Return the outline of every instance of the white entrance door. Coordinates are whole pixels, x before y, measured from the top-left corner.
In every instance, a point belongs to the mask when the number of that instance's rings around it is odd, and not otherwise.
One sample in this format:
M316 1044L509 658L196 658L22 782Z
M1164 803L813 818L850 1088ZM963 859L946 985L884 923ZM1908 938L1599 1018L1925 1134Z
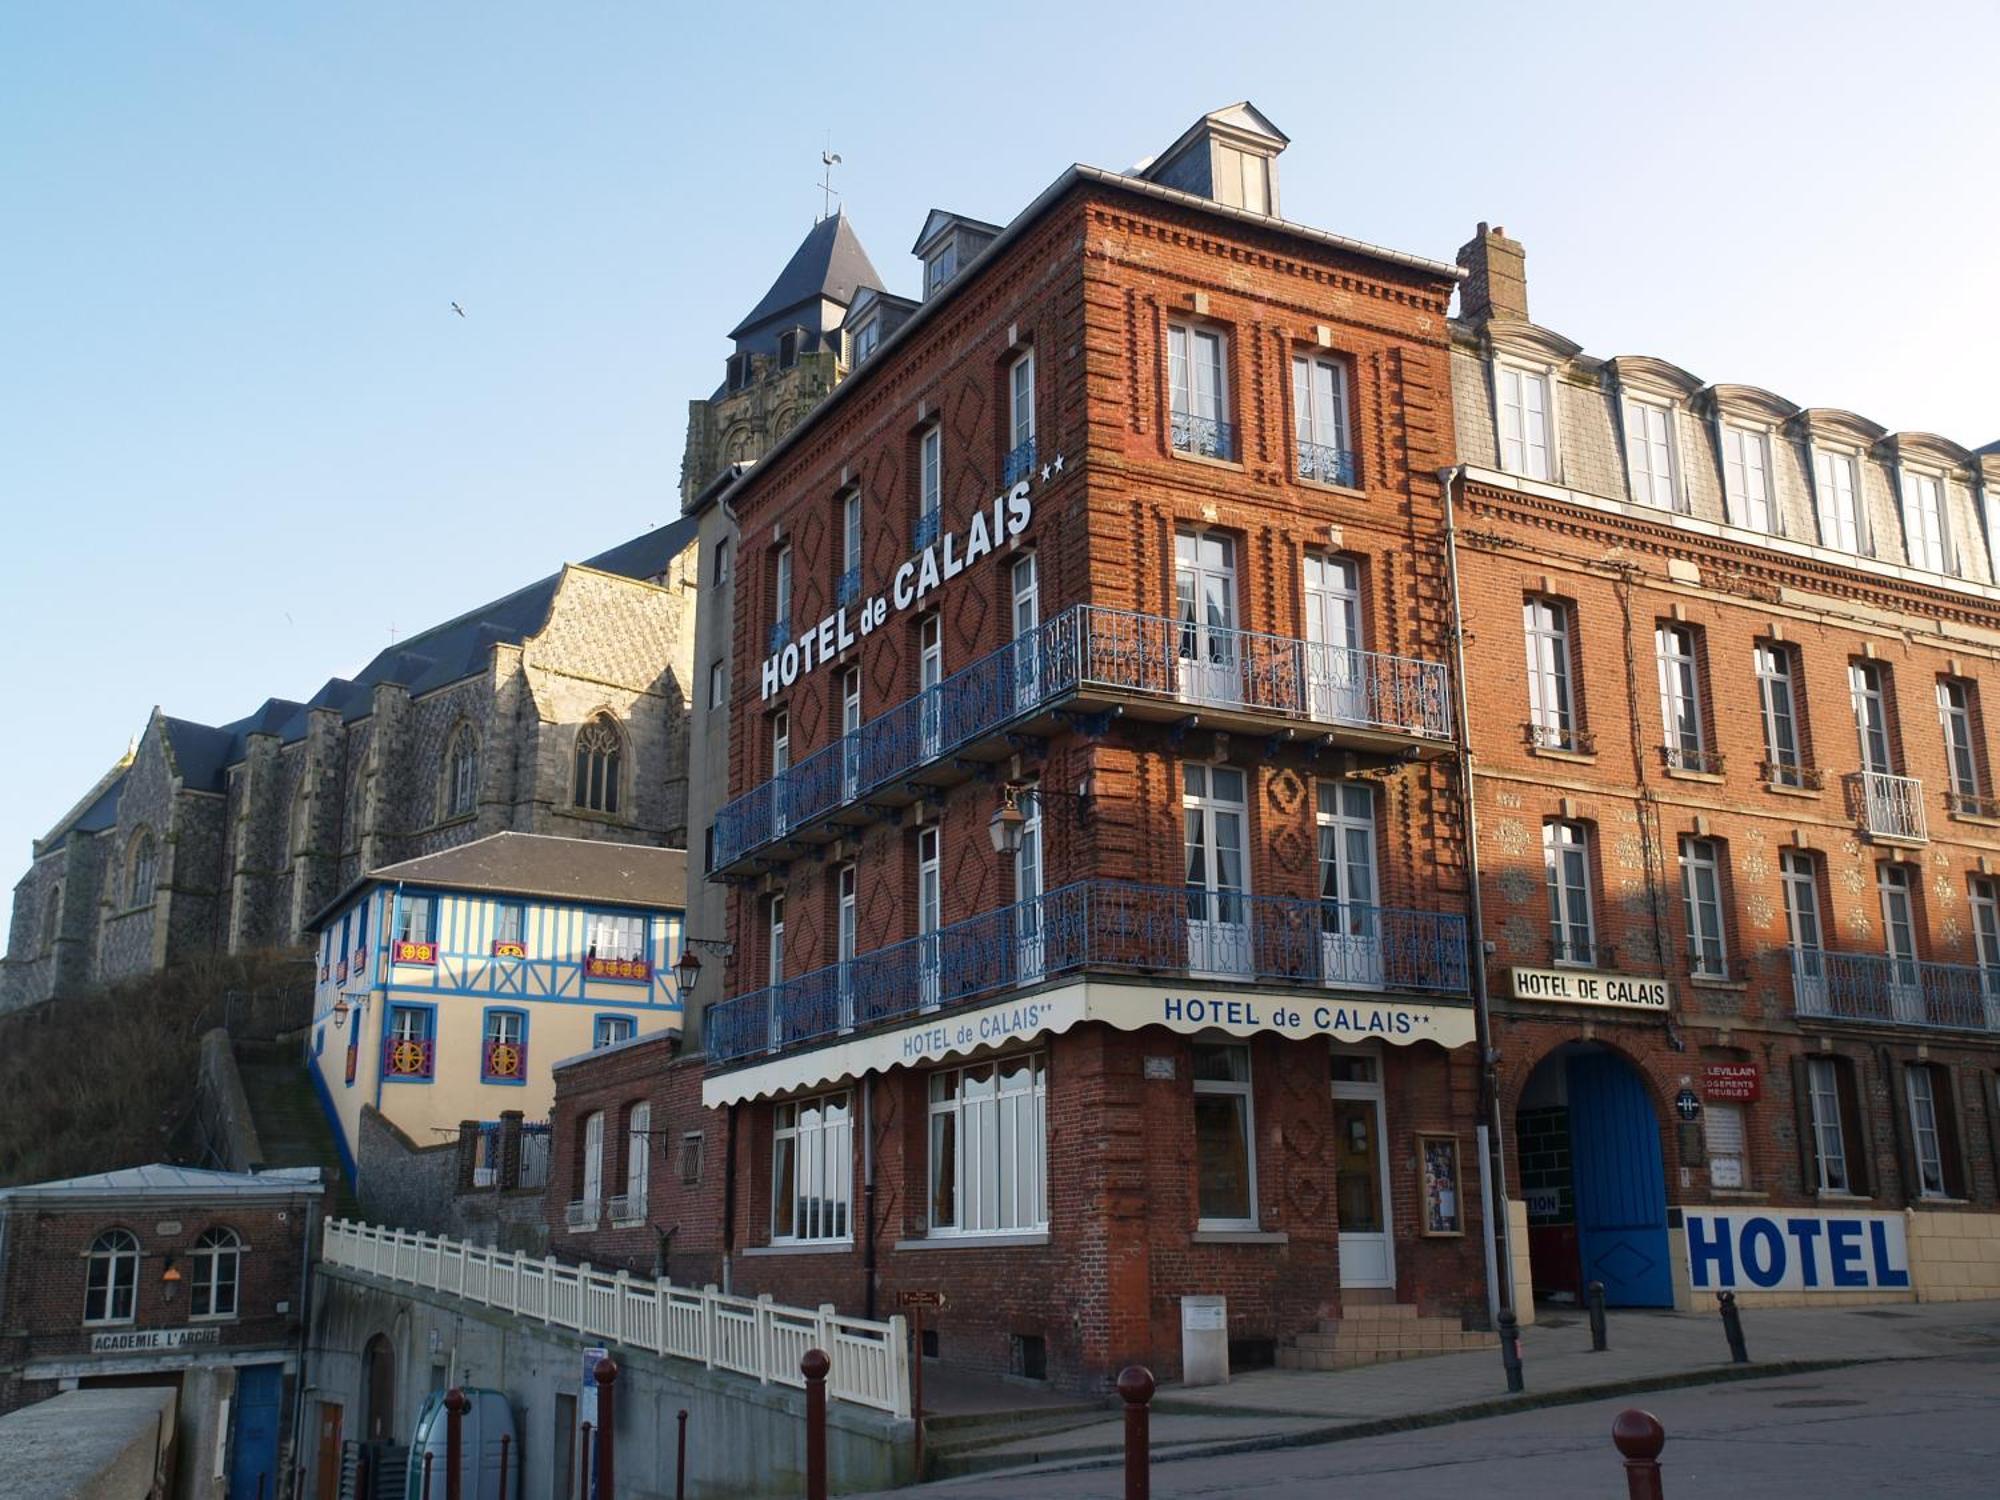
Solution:
M1878 886L1883 920L1885 949L1889 962L1889 988L1893 1019L1900 1022L1921 1023L1925 1018L1919 964L1916 950L1915 927L1909 867L1885 863L1878 868Z
M1236 626L1236 579L1233 540L1215 533L1180 532L1176 537L1176 575L1180 696L1191 701L1230 705L1240 704L1244 699L1241 643Z
M1029 983L1041 978L1045 964L1042 900L1044 886L1043 871L1043 824L1039 794L1027 792L1020 796L1020 806L1025 816L1021 845L1015 860L1016 890L1017 977L1021 983Z
M1328 984L1379 987L1383 982L1382 939L1375 873L1374 791L1370 785L1330 780L1317 783L1317 814L1321 897L1321 960L1323 980Z
M1190 764L1184 769L1185 869L1190 970L1203 974L1246 975L1253 971L1247 903L1245 774L1234 767Z
M1304 561L1306 640L1304 646L1308 711L1314 719L1326 722L1367 723L1376 718L1370 711L1367 666L1363 652L1358 569L1351 559L1311 554Z
M941 875L939 830L934 826L922 830L918 837L918 927L920 940L918 954L920 1004L923 1009L933 1009L940 1003L941 989Z
M1386 1133L1384 1129L1384 1094L1380 1056L1372 1052L1334 1052L1332 1059L1332 1078L1340 1279L1343 1288L1394 1288L1394 1255Z
M1017 711L1029 708L1039 702L1042 693L1039 626L1038 574L1036 555L1030 552L1016 560L1011 572L1015 658L1015 707Z

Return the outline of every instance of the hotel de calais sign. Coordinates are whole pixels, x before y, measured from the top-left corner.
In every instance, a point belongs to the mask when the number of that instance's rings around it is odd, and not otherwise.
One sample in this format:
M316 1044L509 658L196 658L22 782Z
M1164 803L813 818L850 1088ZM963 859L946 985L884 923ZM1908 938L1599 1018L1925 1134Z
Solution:
M867 636L883 626L893 613L900 615L923 601L930 593L1003 544L1021 536L1032 520L1031 482L1024 478L974 516L964 534L949 531L897 569L888 592L859 602L851 619L848 606L843 606L762 662L760 698L767 699L854 645L858 636ZM1058 454L1040 470L1044 479L1061 472L1064 460Z
M1514 999L1616 1007L1664 1014L1670 1008L1670 985L1662 979L1573 970L1515 967L1510 970L1509 993Z

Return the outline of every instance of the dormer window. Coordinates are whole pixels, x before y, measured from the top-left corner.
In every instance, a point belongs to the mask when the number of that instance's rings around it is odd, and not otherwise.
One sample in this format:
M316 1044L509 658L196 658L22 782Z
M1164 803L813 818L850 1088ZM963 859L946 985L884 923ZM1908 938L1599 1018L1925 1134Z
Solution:
M746 354L738 354L730 357L727 362L726 388L731 392L742 389L749 381L751 369L750 356Z
M1261 214L1270 213L1270 199L1268 177L1270 162L1268 158L1218 144L1216 148L1216 197L1223 203Z
M1502 363L1495 372L1501 466L1510 473L1537 480L1553 480L1555 472L1550 405L1550 385L1547 373Z
M1771 535L1779 532L1772 484L1768 433L1760 430L1724 422L1720 430L1728 514L1734 524Z
M1681 510L1676 479L1672 408L1630 397L1624 402L1627 455L1632 496L1635 501L1661 510Z
M799 336L797 331L789 331L780 336L778 344L778 367L782 370L789 370L797 364Z
M1814 472L1820 539L1823 546L1859 555L1873 555L1863 517L1856 460L1852 454L1820 449L1814 452Z
M1957 571L1942 480L1937 475L1905 468L1900 472L1909 563L1913 566L1938 573L1953 573Z
M954 277L958 268L957 245L955 239L949 238L926 260L925 286L927 299L935 294Z
M879 320L871 319L854 332L853 363L858 364L873 354L879 345L881 336L881 325Z

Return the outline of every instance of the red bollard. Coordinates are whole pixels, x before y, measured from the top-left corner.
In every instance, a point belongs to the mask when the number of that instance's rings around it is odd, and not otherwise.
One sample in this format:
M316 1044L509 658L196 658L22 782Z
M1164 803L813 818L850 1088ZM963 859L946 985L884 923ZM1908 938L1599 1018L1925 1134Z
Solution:
M1614 1444L1624 1457L1629 1500L1663 1500L1663 1483L1658 1459L1667 1438L1663 1426L1652 1414L1636 1408L1624 1410L1615 1420L1612 1430Z
M446 1466L447 1470L445 1482L446 1500L461 1500L463 1472L463 1447L462 1420L471 1403L460 1388L454 1387L445 1393L442 1404L447 1418Z
M498 1500L508 1500L508 1483L509 1451L511 1443L511 1435L503 1433L500 1440L500 1471L498 1493Z
M801 1358L801 1371L805 1379L806 1401L806 1500L827 1500L826 1415L826 1381L830 1366L828 1354L812 1347Z
M1133 1364L1120 1372L1116 1384L1118 1393L1124 1402L1124 1500L1150 1500L1149 1433L1149 1403L1156 1390L1156 1382L1149 1370Z
M678 1413L678 1434L676 1468L675 1500L685 1500L686 1436L689 1411L681 1408Z
M619 1373L617 1364L607 1357L599 1361L594 1371L598 1392L598 1432L597 1493L594 1500L614 1500L614 1384Z

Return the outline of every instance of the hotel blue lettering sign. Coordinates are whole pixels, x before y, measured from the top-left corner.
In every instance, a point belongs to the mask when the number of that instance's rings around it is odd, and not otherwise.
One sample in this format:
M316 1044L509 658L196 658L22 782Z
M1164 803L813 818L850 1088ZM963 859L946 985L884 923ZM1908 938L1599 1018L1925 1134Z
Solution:
M1696 1291L1907 1291L1911 1285L1905 1224L1899 1214L1836 1214L1774 1210L1759 1212L1686 1209L1684 1215L1691 1287Z

